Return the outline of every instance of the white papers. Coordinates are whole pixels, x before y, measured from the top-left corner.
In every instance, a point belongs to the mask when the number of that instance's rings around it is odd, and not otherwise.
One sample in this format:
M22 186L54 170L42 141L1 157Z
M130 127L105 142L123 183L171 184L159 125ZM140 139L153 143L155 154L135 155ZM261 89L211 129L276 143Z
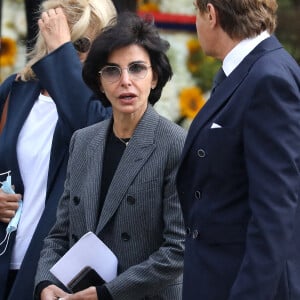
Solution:
M88 232L83 236L81 238L49 271L66 286L68 286L68 284L83 268L87 266L92 267L107 283L113 279L117 276L117 268L118 262L117 258L111 250L92 232Z

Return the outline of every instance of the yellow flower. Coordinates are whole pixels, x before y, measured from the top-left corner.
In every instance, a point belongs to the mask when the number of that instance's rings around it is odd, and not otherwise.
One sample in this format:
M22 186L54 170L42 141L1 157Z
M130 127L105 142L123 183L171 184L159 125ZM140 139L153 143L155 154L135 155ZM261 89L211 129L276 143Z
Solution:
M187 67L189 71L193 74L197 72L199 68L199 63L196 62L191 60L192 59L188 60L187 61Z
M194 53L202 50L201 49L199 42L197 38L192 38L187 41L187 46L188 50L190 53Z
M13 66L15 63L16 58L17 48L15 40L12 39L8 37L4 37L0 38L0 66L4 67L7 66Z
M221 65L220 61L216 60L216 59L206 55L202 49L199 43L197 38L192 38L187 41L186 47L187 45L188 54L186 58L186 66L188 70L191 74L196 83L196 85L200 88L205 92L211 89L211 87L214 75L217 71Z
M152 2L148 3L145 3L140 5L139 7L139 11L144 12L159 12L159 8L158 4L154 3L150 3Z
M194 86L194 87L183 88L181 91L179 96L181 116L193 119L206 102L202 91L199 87Z

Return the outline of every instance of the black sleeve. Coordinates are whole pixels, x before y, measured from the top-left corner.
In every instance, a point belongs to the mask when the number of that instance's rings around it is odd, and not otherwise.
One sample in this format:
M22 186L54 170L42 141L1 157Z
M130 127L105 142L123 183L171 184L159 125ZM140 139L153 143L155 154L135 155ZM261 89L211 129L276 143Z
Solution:
M40 300L40 298L42 290L48 286L53 284L52 282L48 281L43 281L39 283L35 289L34 296L34 300Z
M105 285L100 285L102 286L96 286L96 288L98 300L113 300L113 299Z

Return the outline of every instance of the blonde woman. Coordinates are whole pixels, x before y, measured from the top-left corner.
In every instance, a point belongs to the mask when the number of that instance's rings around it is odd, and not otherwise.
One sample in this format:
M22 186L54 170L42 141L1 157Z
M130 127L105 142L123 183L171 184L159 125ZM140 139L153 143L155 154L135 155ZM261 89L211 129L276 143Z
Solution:
M110 115L110 110L103 107L83 81L81 76L82 66L92 41L117 13L111 0L47 0L42 3L38 24L39 31L34 49L29 54L28 63L22 71L7 78L0 87L0 116L9 95L7 120L0 137L0 173L10 171L16 194L6 194L0 188L0 241L5 241L0 247L0 300L9 299L30 300L33 296L33 282L42 242L55 220L57 202L63 190L63 183L65 178L69 143L72 134L75 130L104 119ZM18 201L22 197L23 207L17 230L12 233L9 239L5 240L7 226L19 206ZM4 181L6 176L1 176L0 181Z

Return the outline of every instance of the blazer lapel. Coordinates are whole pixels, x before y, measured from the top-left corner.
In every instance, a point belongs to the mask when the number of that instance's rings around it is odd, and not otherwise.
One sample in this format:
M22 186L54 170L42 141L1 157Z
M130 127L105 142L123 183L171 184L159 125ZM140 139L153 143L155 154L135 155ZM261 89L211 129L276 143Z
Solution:
M96 230L99 216L99 199L100 193L102 172L103 158L104 151L107 132L110 124L111 120L106 120L101 123L101 127L99 127L99 132L92 141L86 148L87 166L87 172L86 176L88 176L85 194L85 201L84 199L85 207L86 220L87 229L94 232Z
M272 36L264 41L260 44L248 55L245 58L238 66L227 78L222 81L216 90L211 97L197 115L191 125L188 134L184 148L182 154L182 159L183 159L191 146L199 131L205 126L211 122L214 116L219 112L220 112L230 99L231 96L245 78L249 72L253 64L267 51L273 50L275 48L282 47L276 38Z
M149 106L143 117L137 127L129 143L124 152L120 162L111 183L105 200L96 233L99 233L115 213L126 193L129 187L154 150L155 149L154 138L154 133L158 123L159 116L150 105Z
M52 188L55 183L57 179L57 174L60 167L64 158L67 154L68 149L63 150L62 144L63 145L65 144L65 140L61 134L63 130L62 125L61 127L60 121L58 121L54 132L53 137L51 148L49 167L47 185L47 192L46 201L47 203L49 193L51 192Z
M18 137L23 126L38 96L41 89L40 85L35 81L23 82L17 81L13 82L11 91L8 111L7 118L6 122L7 132L3 131L3 137L5 133L5 139L9 140L8 144L13 145L17 144ZM24 190L23 185L19 168L17 161L17 152L15 146L7 153L7 161L11 162L15 162L10 167L12 172L13 182L19 192L23 194Z
M10 99L7 120L7 125L15 135L14 138L17 138L23 125L29 114L34 104L38 97L41 90L41 86L35 81L30 81L25 83L23 82L17 81L13 82L12 89L10 95Z

